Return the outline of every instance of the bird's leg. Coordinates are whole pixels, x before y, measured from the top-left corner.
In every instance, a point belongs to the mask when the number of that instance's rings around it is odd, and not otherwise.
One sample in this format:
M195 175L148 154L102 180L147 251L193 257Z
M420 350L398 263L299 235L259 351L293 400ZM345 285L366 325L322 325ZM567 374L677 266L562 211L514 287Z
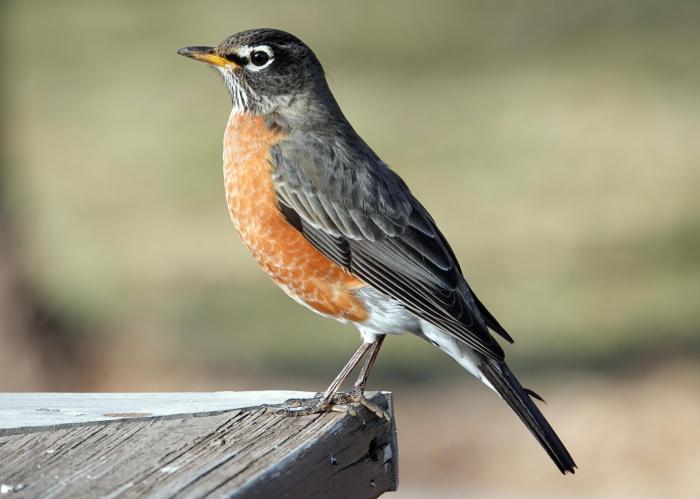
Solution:
M369 374L378 356L379 351L386 336L382 335L377 337L377 339L372 345L368 355L355 383L353 388L363 393L365 389Z
M389 419L388 413L365 398L364 393L370 372L378 356L379 351L384 340L385 336L381 334L372 345L372 346L350 394L351 402L361 404L381 418Z
M368 351L372 349L374 345L373 343L367 343L363 342L348 362L325 391L323 393L322 400L328 403L333 397L342 383L346 379Z
M344 400L336 400L336 395L339 387L361 360L367 352L374 348L375 343L369 343L363 342L340 372L326 390L321 394L315 398L309 401L293 400L287 401L287 405L280 407L270 407L269 410L278 414L300 416L335 410L345 411L353 413L354 411L346 405L350 401L347 396ZM313 402L310 404L305 404L302 402Z

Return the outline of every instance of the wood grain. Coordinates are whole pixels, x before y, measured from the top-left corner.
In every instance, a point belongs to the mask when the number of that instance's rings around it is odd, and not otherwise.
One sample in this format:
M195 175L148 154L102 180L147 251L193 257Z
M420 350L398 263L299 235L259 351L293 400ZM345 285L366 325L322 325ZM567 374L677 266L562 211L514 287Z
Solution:
M390 395L385 393L373 393L371 400L392 413L391 421L382 420L362 407L357 417L338 412L301 417L286 417L267 413L258 407L205 415L143 417L140 410L138 419L57 426L51 429L0 430L0 486L13 497L311 497L376 497L384 492L396 489L398 472L396 439Z

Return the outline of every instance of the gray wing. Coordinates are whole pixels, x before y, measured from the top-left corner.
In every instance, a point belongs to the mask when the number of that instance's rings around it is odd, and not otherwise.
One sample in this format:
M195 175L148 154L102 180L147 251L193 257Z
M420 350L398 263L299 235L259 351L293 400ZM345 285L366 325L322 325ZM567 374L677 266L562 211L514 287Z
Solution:
M504 359L503 350L488 331L488 326L511 342L511 338L473 294L461 273L453 252L428 213L412 195L403 181L394 173L356 136L318 136L306 133L302 136L292 136L273 147L271 154L273 173L280 209L287 220L324 254L373 287L402 303L412 313L460 339L476 350L495 359Z

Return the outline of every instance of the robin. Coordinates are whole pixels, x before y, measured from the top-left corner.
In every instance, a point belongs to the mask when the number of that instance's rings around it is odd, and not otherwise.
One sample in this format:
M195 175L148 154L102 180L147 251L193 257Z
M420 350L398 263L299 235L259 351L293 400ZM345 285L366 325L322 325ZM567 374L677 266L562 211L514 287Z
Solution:
M463 276L457 258L431 216L398 175L389 168L353 129L330 91L319 60L308 46L291 34L275 29L256 29L233 34L215 47L194 46L180 49L177 53L210 64L220 72L232 99L232 110L225 130L223 152L226 199L232 221L246 247L273 281L296 301L322 315L357 326L363 342L326 391L311 400L289 404L283 412L300 415L364 405L382 416L383 412L363 397L367 379L386 335L410 332L437 346L502 397L532 433L562 473L574 472L575 462L532 399L542 399L532 391L522 387L505 362L503 350L491 332L512 343L513 339L480 301ZM350 394L339 394L339 387L366 355L366 358Z

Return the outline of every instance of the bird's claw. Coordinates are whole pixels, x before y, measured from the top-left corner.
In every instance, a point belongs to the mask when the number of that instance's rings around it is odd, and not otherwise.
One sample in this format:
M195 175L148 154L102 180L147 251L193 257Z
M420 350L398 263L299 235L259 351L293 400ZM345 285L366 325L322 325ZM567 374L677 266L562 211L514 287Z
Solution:
M390 419L388 413L367 399L362 391L354 389L349 393L342 392L334 394L330 399L324 398L322 393L311 399L290 399L286 401L281 405L275 406L265 406L265 411L276 415L287 416L305 416L329 412L340 412L348 414L356 418L359 414L356 407L363 406L379 417L388 420Z
M308 406L311 401L320 402L322 398L323 393L317 393L314 397L310 399L298 398L290 398L283 402L282 406L265 406L270 409L274 409L279 407L291 409L296 408L300 408Z
M364 391L358 388L359 387L354 387L349 394L352 403L356 405L362 405L380 418L389 421L390 417L387 411L384 410L377 405L367 399L364 394Z

